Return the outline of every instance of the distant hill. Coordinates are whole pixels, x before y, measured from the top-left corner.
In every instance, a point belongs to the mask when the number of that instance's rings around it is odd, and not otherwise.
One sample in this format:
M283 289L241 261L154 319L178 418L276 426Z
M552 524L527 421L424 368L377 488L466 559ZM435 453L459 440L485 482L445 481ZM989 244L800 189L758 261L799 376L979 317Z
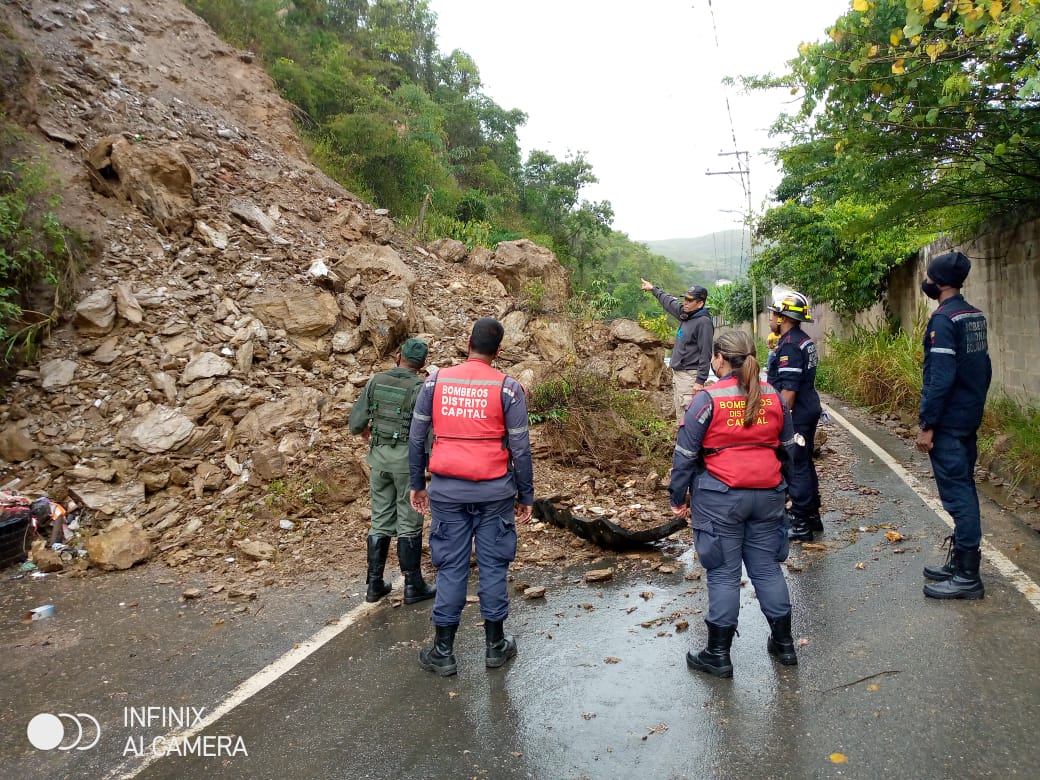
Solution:
M733 280L746 274L749 237L747 231L740 229L731 229L691 238L680 238L646 241L640 241L652 252L672 260L678 265L709 285L720 279Z

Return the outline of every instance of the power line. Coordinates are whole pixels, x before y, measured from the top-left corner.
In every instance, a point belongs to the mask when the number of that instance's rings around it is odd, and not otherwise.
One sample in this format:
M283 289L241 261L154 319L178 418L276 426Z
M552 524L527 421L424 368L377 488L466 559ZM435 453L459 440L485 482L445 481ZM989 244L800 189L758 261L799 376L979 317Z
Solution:
M749 152L740 150L736 135L730 104L728 88L725 88L724 95L727 115L730 126L734 152L728 153L720 152L719 156L735 156L737 164L737 171L706 172L706 175L738 174L747 203L747 218L745 227L741 234L740 268L742 272L749 271L753 256L754 246L751 234L752 226L752 201ZM717 50L721 52L717 25L711 0L708 0L709 13ZM751 285L752 290L753 312L752 327L753 333L757 338L757 297L754 281ZM745 238L748 242L747 265L745 269Z

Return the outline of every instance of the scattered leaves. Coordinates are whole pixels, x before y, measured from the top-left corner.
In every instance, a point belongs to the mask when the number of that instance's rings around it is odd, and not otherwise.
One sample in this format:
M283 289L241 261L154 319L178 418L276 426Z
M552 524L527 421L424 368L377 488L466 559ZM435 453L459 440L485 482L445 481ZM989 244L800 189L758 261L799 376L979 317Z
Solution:
M867 565L863 562L857 562L855 565L855 569L860 570L865 570Z
M620 663L621 659L618 657L612 656L608 656L604 658L604 662L608 664L615 664Z
M839 753L832 753L829 757L830 761L835 764L843 764L848 762L848 758L845 754Z
M888 541L893 543L901 541L904 537L897 531L887 531L885 535Z

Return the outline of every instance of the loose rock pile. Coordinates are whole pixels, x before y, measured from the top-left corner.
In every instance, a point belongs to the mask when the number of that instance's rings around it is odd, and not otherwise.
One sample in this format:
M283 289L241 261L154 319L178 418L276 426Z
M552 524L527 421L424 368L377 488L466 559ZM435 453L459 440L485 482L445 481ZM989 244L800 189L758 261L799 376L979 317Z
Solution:
M499 366L529 387L576 362L621 385L655 391L662 387L662 343L634 323L578 325L563 314L570 292L568 276L551 252L528 241L506 242L491 253L445 239L425 248L381 211L366 205L307 162L291 122L292 112L251 56L221 43L201 21L173 0L121 5L100 1L81 5L15 0L0 10L27 56L3 101L7 117L21 117L39 139L63 184L62 219L88 237L97 255L81 277L82 296L51 335L37 369L20 371L0 404L0 481L23 492L86 506L85 535L100 535L126 524L143 530L151 546L137 557L159 556L168 564L272 584L316 572L357 572L368 515L364 443L344 430L349 408L372 373L388 367L401 341L414 334L429 340L431 365L451 365L465 355L469 327L478 316L498 316L508 328ZM535 279L544 290L537 313L521 306L522 291ZM609 490L623 507L638 503L623 478ZM578 486L587 475L552 472L551 483ZM559 537L561 550L583 549L558 531L538 530Z

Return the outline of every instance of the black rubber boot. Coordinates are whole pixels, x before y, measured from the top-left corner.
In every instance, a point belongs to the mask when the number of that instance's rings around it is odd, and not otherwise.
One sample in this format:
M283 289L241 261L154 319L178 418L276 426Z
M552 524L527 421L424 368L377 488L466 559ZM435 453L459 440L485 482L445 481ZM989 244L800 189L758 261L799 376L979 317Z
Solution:
M824 528L821 516L818 510L811 513L808 519L808 523L811 531L815 534L823 534Z
M366 601L370 603L376 602L392 591L392 584L383 579L384 570L389 551L391 537L368 535L367 540L367 588Z
M948 580L954 575L956 567L956 560L959 556L959 552L953 545L953 538L952 535L945 538L945 544L948 548L945 562L940 566L926 566L923 571L924 577L931 580L938 581Z
M949 579L924 586L923 591L925 596L938 599L980 599L984 597L984 587L979 574L979 569L981 558L981 553L979 548L971 549L954 550L953 558L956 562L954 573Z
M435 597L436 589L427 585L422 576L421 565L422 536L402 537L398 536L397 550L401 568L405 578L404 599L404 604L412 604Z
M419 663L422 668L442 676L450 676L457 673L457 665L453 650L453 646L458 624L443 626L435 626L435 636L433 644L419 651Z
M788 537L790 541L812 542L814 538L813 531L808 518L799 515L792 512L789 515L790 526L788 532Z
M517 655L517 645L513 636L504 634L503 621L491 621L485 620L484 624L486 639L486 667L491 668L498 668Z
M696 669L717 677L728 678L733 677L733 668L730 657L730 650L737 626L720 626L705 620L708 631L708 638L706 647L695 655L690 652L686 653L686 661L689 668Z
M775 618L766 618L771 628L771 633L767 641L767 651L772 655L776 656L778 661L784 665L797 665L798 662L791 630L791 613Z

